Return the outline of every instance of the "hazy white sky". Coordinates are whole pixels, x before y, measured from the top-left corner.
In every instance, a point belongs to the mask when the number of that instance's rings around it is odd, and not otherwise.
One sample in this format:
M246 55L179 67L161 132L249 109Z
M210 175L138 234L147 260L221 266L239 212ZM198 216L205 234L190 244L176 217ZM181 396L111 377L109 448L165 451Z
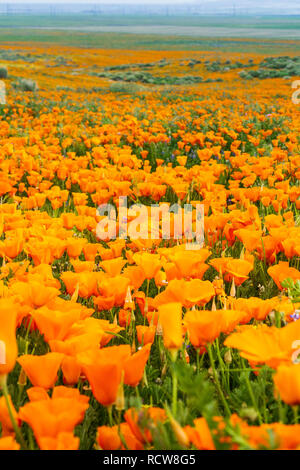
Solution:
M178 5L195 4L199 6L208 6L211 4L219 8L235 5L237 8L247 6L247 8L252 7L263 7L272 11L272 8L299 8L300 0L0 0L0 5L15 4L42 4L46 5L55 4L66 4L71 3L75 4L110 5L124 4L153 5L164 5L168 4Z
M54 4L52 3L61 4L69 3L90 4L98 5L105 4L129 4L134 3L143 5L144 4L161 4L163 5L167 3L172 4L190 4L194 3L200 5L212 3L218 4L218 6L222 6L223 2L227 4L229 0L0 0L0 4L14 4L18 3L21 4ZM277 7L282 6L287 3L296 7L299 6L300 0L287 0L287 2L282 0L252 0L253 4L258 3L262 4L265 2L269 7L273 5ZM241 2L238 0L232 0L232 3L238 6ZM246 2L251 3L251 0L242 0L242 4Z
M51 4L55 3L58 4L73 3L83 4L87 3L96 5L97 4L101 5L102 4L129 4L133 3L142 4L163 4L170 3L174 4L186 3L186 0L50 0L52 1L46 0L1 0L0 4L34 4L32 3L41 4ZM194 3L196 0L189 0L188 4L189 3ZM207 0L210 1L215 1L213 0Z
M58 4L73 3L84 4L86 3L95 5L108 4L129 4L133 3L140 4L161 4L163 5L168 3L173 4L177 4L196 3L201 4L201 0L49 0L0 0L0 4L17 4L15 3L24 4L30 4L34 3L41 4L51 4L55 3ZM205 3L213 2L217 0L205 0Z

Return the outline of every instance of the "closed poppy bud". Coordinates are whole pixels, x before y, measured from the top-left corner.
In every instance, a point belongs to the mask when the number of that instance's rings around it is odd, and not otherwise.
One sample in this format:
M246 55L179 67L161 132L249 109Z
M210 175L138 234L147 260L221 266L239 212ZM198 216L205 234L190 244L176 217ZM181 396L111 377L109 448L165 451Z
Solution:
M229 349L225 352L224 356L224 360L226 364L230 364L232 362L232 358L231 349Z
M24 387L26 385L27 379L25 371L22 368L19 375L18 384L19 386Z
M176 437L180 445L181 445L184 447L188 447L189 443L189 439L188 436L185 431L175 419L170 415L169 414L169 418L171 426Z

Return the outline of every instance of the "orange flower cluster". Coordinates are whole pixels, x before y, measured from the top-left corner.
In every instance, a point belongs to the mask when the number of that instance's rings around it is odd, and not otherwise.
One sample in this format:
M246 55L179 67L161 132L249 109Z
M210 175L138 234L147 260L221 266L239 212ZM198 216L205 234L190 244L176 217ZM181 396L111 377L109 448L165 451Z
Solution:
M167 99L160 90L149 85L143 96L108 92L99 97L93 88L88 95L78 89L84 77L86 86L104 86L105 80L97 75L97 67L117 66L147 60L136 53L123 52L120 56L108 51L85 51L89 63L68 81L65 76L69 68L62 63L60 90L54 78L46 85L46 57L35 51L41 82L39 94L30 98L9 87L9 103L0 112L0 389L0 449L34 448L75 450L89 434L89 446L104 450L156 448L169 436L169 445L192 449L241 448L270 447L269 433L274 433L277 448L299 449L300 368L297 351L300 343L299 301L285 286L285 280L300 281L300 191L299 118L286 98L289 91L285 80L273 79L250 89L245 85L231 89L236 72L227 73L222 91L216 83L192 85L189 90L180 88ZM97 237L97 226L103 219L96 209L101 203L118 205L119 197L127 197L126 221L136 221L135 203L144 203L150 216L153 203L164 213L174 204L204 205L204 245L199 249L187 250L188 235L179 239L175 236L180 220L170 212L170 239L165 240L162 220L154 235L151 220L146 225L146 236L136 239L122 236L123 215L116 213L116 239ZM186 52L149 52L154 74L161 74L159 62L166 56L166 71L173 75L188 66ZM263 406L251 388L263 365L270 375ZM210 394L212 406L204 406L205 386L199 386L203 371L207 371L207 386L215 387L216 394ZM82 51L65 50L73 65L82 65ZM204 58L210 61L212 53L196 53L199 69L206 74ZM47 62L54 66L58 51L48 48ZM280 98L270 107L272 85ZM234 397L241 397L240 404L248 400L246 410L233 403ZM239 371L243 371L241 390L230 390L240 382ZM63 87L73 83L67 100ZM75 428L81 423L84 429L79 438ZM93 418L94 436L84 426L89 427ZM190 223L195 230L196 222L194 214ZM276 415L276 402L282 407ZM199 388L194 394L192 382ZM233 58L243 60L237 53Z

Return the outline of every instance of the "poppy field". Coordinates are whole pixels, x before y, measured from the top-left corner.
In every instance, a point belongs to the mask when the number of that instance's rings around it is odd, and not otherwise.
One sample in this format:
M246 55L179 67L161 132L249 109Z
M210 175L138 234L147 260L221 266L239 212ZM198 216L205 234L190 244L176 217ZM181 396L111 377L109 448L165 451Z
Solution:
M0 52L0 78L5 84L7 100L0 110L0 450L221 450L300 449L300 147L300 108L293 83L300 75L300 63L295 42L281 40L280 51L267 55L256 40L249 40L249 51L173 51L101 49L44 44L4 44ZM96 209L105 203L118 207L119 198L127 197L126 222L136 220L135 205L164 207L202 204L204 213L204 244L196 250L187 249L188 236L176 237L177 214L170 214L171 237L165 240L161 222L154 238L150 217L147 222L147 237L121 237L122 218L117 213L115 238L99 239L96 226L105 218Z

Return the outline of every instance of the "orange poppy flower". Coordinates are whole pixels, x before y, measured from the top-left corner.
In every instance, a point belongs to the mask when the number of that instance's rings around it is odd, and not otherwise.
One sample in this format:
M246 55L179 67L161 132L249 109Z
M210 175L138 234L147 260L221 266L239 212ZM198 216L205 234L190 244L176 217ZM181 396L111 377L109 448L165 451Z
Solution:
M131 280L122 275L119 275L111 278L103 279L99 285L99 289L100 295L94 299L94 302L98 307L101 311L102 303L108 301L108 305L112 306L121 306L124 304L130 282Z
M164 346L172 351L177 351L182 346L183 340L182 315L182 305L177 302L162 304L158 309L159 322L163 330L163 334Z
M300 364L281 364L278 368L273 378L276 387L279 393L282 400L286 403L290 405L298 405L300 402Z
M47 392L45 388L39 387L31 387L26 392L30 401L30 402L37 401L45 400L49 399L50 401L50 397Z
M118 432L118 427L116 426L111 427L107 426L102 426L97 428L97 442L100 447L100 449L105 450L120 450L122 447L122 442Z
M11 289L11 294L17 297L21 303L26 304L34 308L38 308L45 305L58 296L60 293L59 289L52 287L47 287L42 283L34 281L27 282L16 282L12 284Z
M194 279L189 281L181 280L174 280L170 281L166 289L161 293L156 296L153 302L153 306L157 308L161 305L166 303L175 302L179 302L184 306L188 308L192 307L194 305L204 305L210 301L215 294L215 289L210 281L203 281L199 279Z
M143 283L145 279L145 275L144 271L141 266L128 266L123 270L123 274L125 277L130 279L130 286L132 286L136 290L140 288Z
M67 451L78 450L79 448L80 441L79 437L75 437L72 432L61 432L55 437L39 437L39 444L40 450L63 450Z
M143 445L138 440L132 432L130 426L126 423L121 423L119 428L116 426L110 427L106 426L102 426L97 428L97 442L102 450L124 450L125 448L120 437L120 432L126 444L127 449L132 450L143 450Z
M194 427L189 426L185 426L184 429L189 439L198 450L215 450L215 445L209 428L207 422L205 418L199 418L194 420Z
M282 290L283 288L281 284L285 279L290 278L294 280L300 280L300 271L299 271L295 268L289 267L289 263L287 262L280 261L277 265L272 266L268 269L268 273L274 281L279 289Z
M0 299L0 323L1 327L0 332L0 377L8 374L14 368L16 361L18 353L16 338L17 315L18 311L18 305L14 303L12 299L8 298L3 298L5 299Z
M133 387L137 386L141 380L144 372L145 366L148 360L151 348L151 344L148 343L125 361L124 366L124 383Z
M13 451L21 449L20 448L20 446L11 435L6 437L1 437L0 440L0 451L7 450L13 450Z
M136 264L136 265L141 267L143 269L145 278L150 279L154 278L158 271L161 269L162 265L159 255L152 254L144 252L142 253L137 253L133 255L133 260Z
M234 279L236 287L237 286L238 286L244 282L248 277L249 272L253 269L253 264L248 261L239 259L235 259L233 260L229 260L226 265L224 279L227 281Z
M91 350L77 355L77 358L82 367L82 369L90 384L95 397L103 406L110 406L115 402L119 386L121 382L123 365L126 360L130 357L131 349L129 345L121 345L107 348L100 350ZM109 382L107 379L109 377Z
M88 408L88 404L72 398L53 398L49 400L44 400L29 402L19 409L19 418L30 426L33 430L36 440L40 446L40 439L44 437L50 437L55 439L62 432L73 432L75 426L83 420L85 412Z
M155 336L156 328L155 326L137 325L136 328L137 334L137 338L139 343L144 345L149 344L147 343L152 344L154 341Z
M122 269L127 262L127 261L120 257L109 260L101 261L100 265L108 275L108 276L113 277L120 275Z
M24 355L18 358L18 361L22 368L25 372L33 386L42 388L49 389L53 387L57 379L57 373L63 359L63 355L59 353L53 352L40 356L28 355Z
M48 342L52 340L63 340L66 336L71 327L74 323L80 319L80 311L74 307L74 310L67 311L53 310L45 306L32 312L32 315L40 333L44 335L45 340Z
M184 322L187 326L187 329L189 336L190 341L195 348L199 348L207 343L213 342L219 335L221 331L220 324L220 315L214 315L214 312L207 311L191 310L186 313L184 318Z
M251 298L243 299L245 298L232 299L232 307L245 312L245 318L240 323L248 323L253 317L257 320L264 320L274 307L274 301L271 299L264 300L257 297L249 297ZM247 316L246 311L248 314Z
M177 269L180 273L182 278L196 278L201 279L203 275L209 266L204 263L210 254L210 250L202 248L196 252L184 250L179 251L173 255L170 256L171 261L175 264Z
M245 358L250 362L254 364L260 364L264 363L276 369L282 363L291 363L291 357L293 352L292 347L293 343L299 339L300 335L300 321L295 321L282 328L268 327L264 324L257 327L250 325L245 325L238 327L237 332L233 333L226 338L224 345L229 347L236 348L240 351L240 355Z
M14 434L14 429L12 425L5 398L3 395L0 399L0 421L2 428L2 436L5 436ZM18 413L17 413L13 404L10 395L8 398L10 404L10 408L12 412L15 421L17 422L18 420Z

